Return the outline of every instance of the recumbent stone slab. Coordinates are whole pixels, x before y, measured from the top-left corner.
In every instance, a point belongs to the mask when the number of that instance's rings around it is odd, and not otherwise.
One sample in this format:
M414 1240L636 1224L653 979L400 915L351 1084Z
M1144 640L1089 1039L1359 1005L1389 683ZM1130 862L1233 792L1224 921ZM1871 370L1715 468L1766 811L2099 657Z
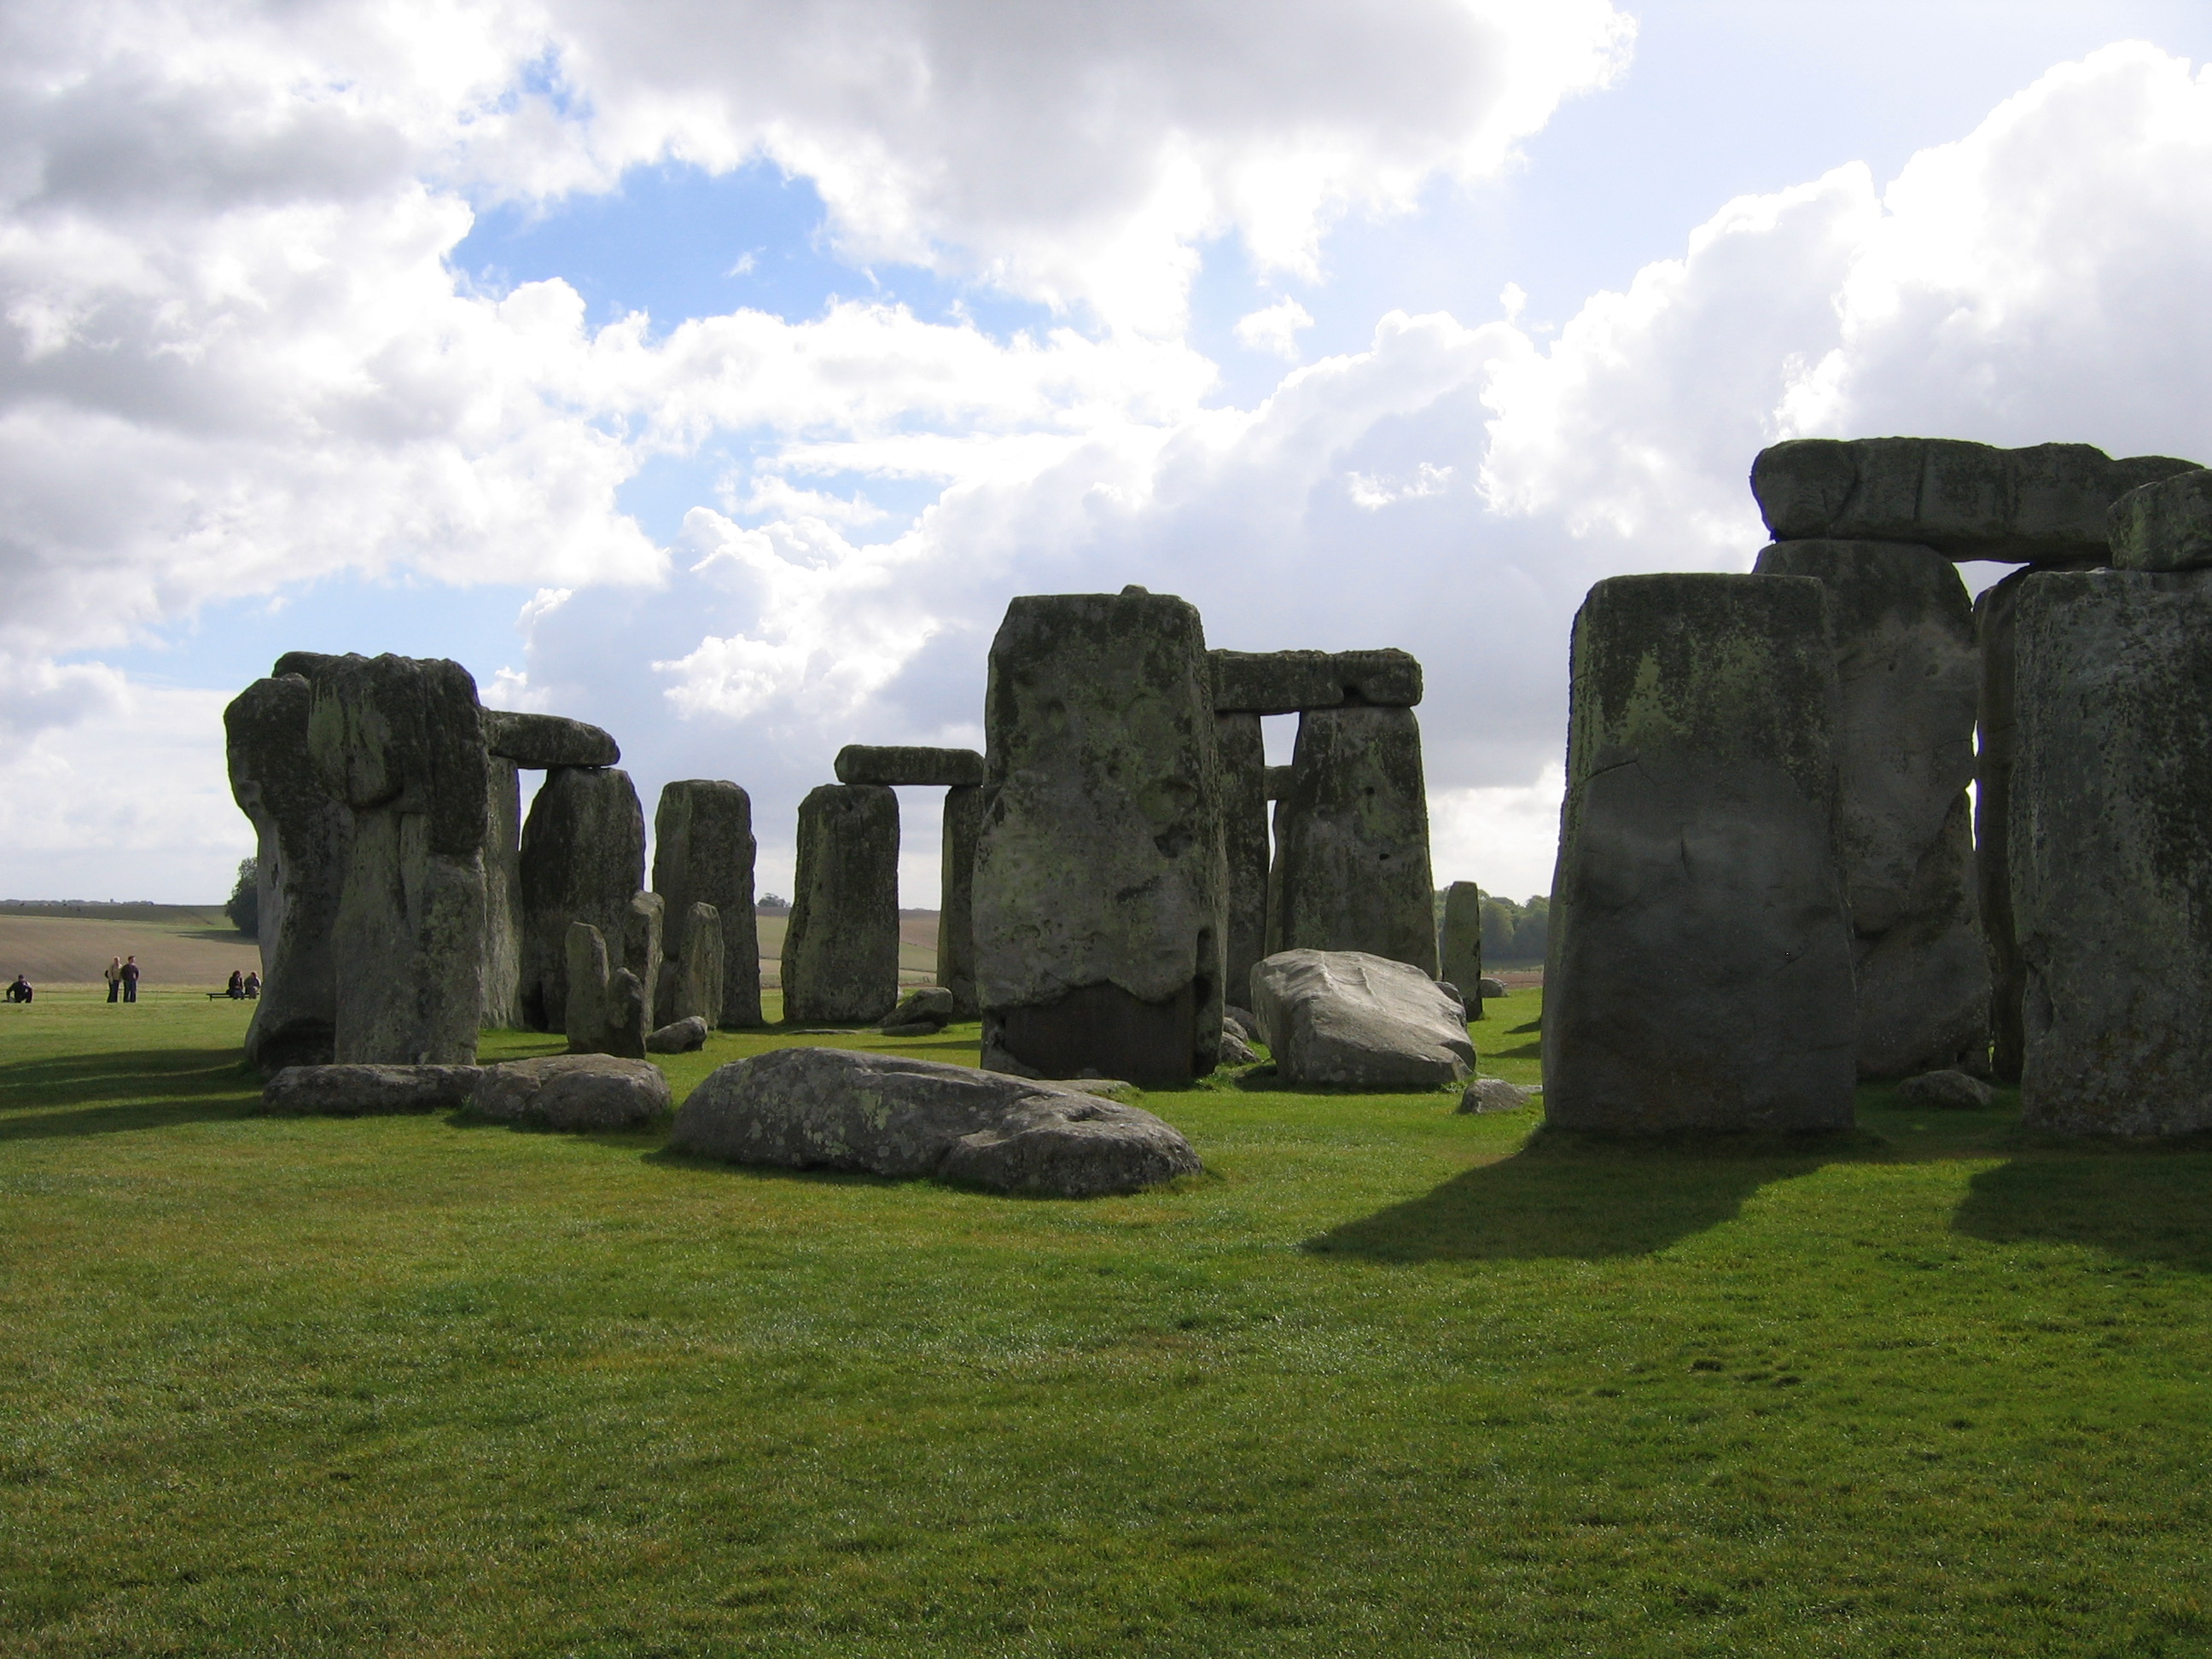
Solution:
M1352 703L1411 707L1423 699L1423 677L1419 661L1401 649L1389 648L1347 652L1292 651L1254 653L1218 649L1212 653L1215 708L1219 712L1279 714Z
M750 799L744 789L728 781L688 780L665 785L656 809L653 886L668 902L664 951L672 962L680 962L686 949L691 907L701 902L713 906L719 918L722 953L721 1000L718 1010L696 1010L725 1029L757 1026L762 1023L758 934L755 901L756 841L751 829ZM663 1023L675 1017L672 1002L659 1010ZM661 982L673 994L670 972L664 969Z
M482 715L488 750L526 769L548 769L562 767L611 768L619 763L621 753L616 740L602 728L566 717L533 713L486 709Z
M567 939L569 925L583 921L619 945L629 902L643 885L645 829L639 799L628 775L619 769L558 768L550 771L532 805L525 824L520 858L524 925L520 999L524 1020L532 1030L556 1030L565 1027Z
M653 1064L640 1059L592 1054L550 1056L507 1062L482 1068L469 1101L470 1110L489 1120L580 1133L640 1127L669 1111L672 1094L665 1075Z
M1698 574L1614 577L1595 586L1577 615L1573 635L1567 790L1551 907L1542 1048L1548 1122L1564 1128L1638 1134L1689 1130L1832 1131L1851 1124L1856 1030L1850 928L1835 863L1837 686L1825 586L1813 578Z
M264 1086L261 1108L269 1113L343 1116L458 1109L467 1103L480 1071L471 1065L343 1063L295 1066L278 1070Z
M839 783L918 787L974 787L983 782L984 765L982 756L971 749L851 744L839 750L833 767Z
M825 785L812 790L799 806L795 889L781 957L785 1024L878 1022L896 1002L898 961L897 871L900 829L896 796L887 786Z
M1465 1079L1476 1061L1461 1004L1421 969L1369 953L1294 949L1269 957L1255 969L1250 985L1254 1010L1282 1082L1379 1091L1425 1089Z
M645 1042L646 1050L650 1054L695 1052L704 1048L708 1033L708 1025L702 1017L693 1015L663 1025L647 1035Z

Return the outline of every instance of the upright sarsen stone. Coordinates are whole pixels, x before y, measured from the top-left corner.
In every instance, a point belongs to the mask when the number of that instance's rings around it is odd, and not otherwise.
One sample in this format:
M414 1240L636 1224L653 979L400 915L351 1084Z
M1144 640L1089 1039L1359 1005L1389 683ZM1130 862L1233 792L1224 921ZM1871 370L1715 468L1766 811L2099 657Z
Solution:
M984 821L975 862L974 922L986 1066L1068 1078L1087 1072L1170 1087L1213 1069L1220 1041L1225 884L1212 676L1198 611L1183 600L1131 587L1121 593L1019 597L1012 603L991 649L986 710L988 781Z
M1482 976L1482 896L1477 883L1455 881L1446 891L1439 940L1440 978L1459 990L1469 1022L1485 1018L1480 986Z
M1217 714L1217 747L1221 782L1224 847L1227 866L1226 986L1246 997L1253 968L1267 956L1267 911L1271 853L1263 740L1259 714L1234 712Z
M786 1023L878 1022L897 1003L899 817L896 793L888 786L824 785L811 791L799 807L795 890L781 960Z
M487 1028L504 1029L521 1026L520 992L522 927L520 863L521 818L518 763L493 753L487 757L487 823L483 860L485 883L485 927L480 962L481 1024Z
M2017 592L2016 736L2009 836L2014 924L2024 969L2022 1122L2029 1127L2066 1133L2172 1136L2212 1129L2212 573L2039 573Z
M659 1022L664 1025L696 1017L710 1027L717 1022L724 1000L725 951L719 910L709 903L694 902L684 915L680 933L682 943L679 955L673 961L672 1018Z
M256 829L259 934L263 987L245 1042L246 1060L264 1070L329 1064L334 1051L337 986L331 936L349 861L352 813L328 794L308 753L308 728L312 692L306 678L295 675L258 679L225 709L228 769L234 798Z
M756 840L751 829L750 799L744 789L728 781L687 780L665 785L656 808L653 886L667 902L667 929L663 951L672 963L684 957L690 908L702 902L714 907L720 920L723 956L721 1003L717 1010L694 1010L724 1028L751 1027L762 1024L758 935L755 904ZM662 1012L661 1024L674 1017Z
M1434 978L1438 971L1425 784L1418 720L1411 708L1349 705L1308 711L1300 719L1290 792L1277 806L1279 843L1273 900L1278 909L1267 939L1270 951L1296 949L1361 951L1417 966Z
M940 908L937 962L938 984L953 998L955 1018L966 1019L978 1017L973 923L974 866L983 815L982 787L978 784L947 787L943 806L940 856Z
M1978 662L1972 605L1954 564L1930 548L1902 543L1808 539L1769 546L1758 558L1759 574L1816 577L1828 588L1840 696L1836 747L1839 781L1837 862L1852 922L1859 1022L1858 1069L1862 1079L1895 1079L1949 1067L1984 1068L1988 1048L1989 967L1976 921L1974 857L1966 784L1973 779Z
M1802 577L1673 574L1612 578L1593 587L1574 625L1567 793L1550 913L1543 1053L1547 1122L1565 1128L1638 1134L1686 1130L1832 1130L1851 1123L1856 1029L1850 928L1834 863L1837 688L1824 585Z
M606 938L620 941L629 902L643 885L645 833L641 805L628 774L614 769L554 768L534 799L524 828L520 860L524 924L520 1001L524 1020L532 1030L561 1030L567 1004L566 941L570 924L586 921Z
M464 1064L473 1060L482 1002L481 963L484 931L483 847L489 793L485 749L474 681L458 663L387 656L340 659L314 679L309 723L309 746L325 788L353 812L353 826L345 882L331 934L337 971L334 1058L337 1063Z

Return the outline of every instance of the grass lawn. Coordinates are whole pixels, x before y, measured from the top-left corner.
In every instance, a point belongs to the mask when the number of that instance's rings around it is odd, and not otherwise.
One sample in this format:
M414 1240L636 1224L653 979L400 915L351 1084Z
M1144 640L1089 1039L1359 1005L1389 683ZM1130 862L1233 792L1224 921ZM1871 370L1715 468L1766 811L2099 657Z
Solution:
M53 998L0 1020L0 1655L2176 1655L2211 1653L2212 1152L2111 1151L2023 1140L2011 1110L1917 1115L1865 1091L1859 1136L1821 1146L1629 1150L1531 1137L1535 1113L1458 1117L1449 1096L1301 1096L1233 1085L1146 1097L1206 1158L1208 1173L1151 1194L1096 1201L1017 1200L919 1183L734 1170L664 1157L659 1135L567 1137L419 1118L263 1119L235 1057L244 1008L161 995L133 1010ZM1486 1073L1534 1077L1534 990L1474 1028ZM668 1066L680 1093L714 1065L783 1039L725 1035ZM880 1047L972 1058L971 1026L932 1042ZM550 1050L555 1040L496 1034L486 1058Z

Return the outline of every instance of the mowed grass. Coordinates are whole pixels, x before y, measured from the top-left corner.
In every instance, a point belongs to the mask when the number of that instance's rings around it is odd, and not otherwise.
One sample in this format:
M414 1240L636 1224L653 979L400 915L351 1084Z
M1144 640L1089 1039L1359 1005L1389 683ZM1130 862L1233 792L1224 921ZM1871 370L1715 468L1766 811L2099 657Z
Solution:
M2206 1547L2212 1428L2212 1155L2024 1142L2010 1112L1914 1115L1867 1091L1860 1135L1823 1145L1628 1149L1530 1136L1536 1114L1455 1116L1450 1096L1304 1096L1235 1085L1146 1097L1202 1152L1208 1173L1152 1194L1084 1202L1014 1200L913 1182L729 1169L664 1157L659 1135L559 1137L429 1118L264 1119L234 1052L246 1010L179 996L120 1010L57 999L0 1022L0 1654L658 1655L2196 1654L2212 1651ZM1488 1073L1531 1079L1540 993L1524 992L1474 1029ZM718 1063L788 1037L725 1035L668 1067L680 1091ZM974 1027L921 1044L854 1042L959 1060L974 1054ZM486 1058L552 1049L553 1039L497 1034Z

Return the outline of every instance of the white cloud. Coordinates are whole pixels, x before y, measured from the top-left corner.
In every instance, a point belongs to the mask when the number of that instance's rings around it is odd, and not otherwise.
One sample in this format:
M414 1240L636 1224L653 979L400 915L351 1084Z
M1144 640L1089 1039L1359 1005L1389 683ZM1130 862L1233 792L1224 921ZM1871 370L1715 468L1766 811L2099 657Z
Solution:
M1286 298L1269 307L1256 310L1239 319L1234 325L1235 337L1245 348L1294 361L1301 355L1296 337L1298 331L1313 326L1314 318L1294 299Z

